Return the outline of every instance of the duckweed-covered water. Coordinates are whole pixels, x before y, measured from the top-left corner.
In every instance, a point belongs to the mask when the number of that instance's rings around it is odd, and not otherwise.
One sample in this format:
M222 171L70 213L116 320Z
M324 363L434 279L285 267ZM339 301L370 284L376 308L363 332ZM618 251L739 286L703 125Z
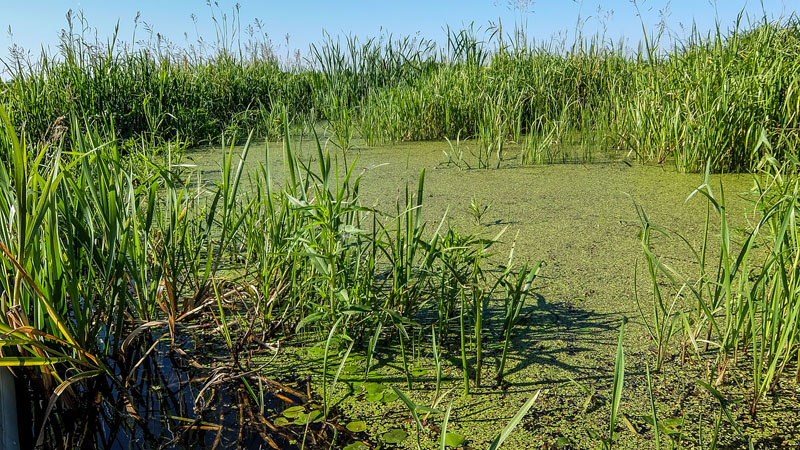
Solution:
M706 217L706 202L699 196L686 200L703 179L703 174L680 174L662 166L634 164L623 160L521 167L510 150L498 169L466 170L447 163L447 142L425 142L356 149L344 154L332 147L342 174L349 163L364 171L360 189L362 203L390 213L404 197L406 186L415 189L421 169L426 169L424 216L433 229L441 219L464 230L493 237L504 230L496 258L504 262L513 245L516 262L544 260L546 265L523 312L524 319L516 331L504 386L496 386L492 376L502 349L489 339L485 384L466 398L461 397L461 363L457 360L444 362L445 380L439 394L449 392L440 410L452 399L454 403L448 430L466 435L466 448L483 448L535 390L542 389L540 399L507 443L507 448L597 448L599 444L590 431L606 436L616 340L620 323L626 317L629 322L624 343L627 360L625 389L617 444L622 448L651 448L653 436L643 417L650 413L645 381L645 362L653 365L655 345L647 334L634 299L633 269L642 252L635 203L645 208L652 222L661 226L669 236L655 236L654 244L667 262L680 270L693 270L690 252L674 235L680 233L699 251ZM712 375L674 351L668 355L664 369L653 376L659 416L670 423L672 433L661 440L679 439L686 449L705 446L720 408L696 383ZM363 384L363 355L351 355L334 392L339 419L365 421L368 429L360 434L368 442L381 443L384 434L396 428L410 433L400 446L415 448L414 426L406 407L392 396L379 398ZM755 421L734 404L734 416L759 445L766 448L799 446L796 389L786 388ZM713 190L725 189L728 219L736 229L754 219L747 193L752 185L752 175L712 175ZM320 379L322 351L311 342L290 343L268 369L273 376L311 374ZM420 405L433 406L435 373L430 348L414 348L414 384L408 395ZM396 349L378 348L377 365L369 382L407 389ZM225 151L216 147L189 152L184 161L194 163L207 181L217 176ZM270 145L270 161L277 180L282 177L282 148L280 143L252 145L245 167L254 168L266 163L265 146ZM430 415L422 439L424 449L434 447L442 415ZM734 400L746 394L736 381L743 368L732 367L723 390ZM295 150L312 161L316 156L316 143L295 143ZM745 442L729 429L722 444L736 449ZM496 333L502 319L497 312L486 325L486 334ZM487 210L479 219L468 208L472 202ZM719 219L711 217L712 234ZM640 295L647 295L646 286L641 285ZM679 348L679 336L670 348Z

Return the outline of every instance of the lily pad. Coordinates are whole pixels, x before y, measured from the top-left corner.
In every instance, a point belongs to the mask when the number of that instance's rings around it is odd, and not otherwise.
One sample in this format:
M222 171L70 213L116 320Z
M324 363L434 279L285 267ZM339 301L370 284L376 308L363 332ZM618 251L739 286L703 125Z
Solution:
M365 444L359 441L358 441L345 446L343 450L366 450L370 448Z
M661 422L667 433L672 434L679 432L678 428L682 427L684 424L684 419L680 418L664 418Z
M315 410L307 414L305 413L298 415L293 424L300 425L305 425L308 423L313 423L318 422L322 420L322 411Z
M384 392L380 392L376 393L367 393L365 397L368 402L378 402L382 400L384 396Z
M463 443L465 439L465 436L457 433L446 433L445 438L445 444L450 447L460 447Z
M279 417L275 419L273 423L274 425L279 427L288 425L289 424L289 420L285 417Z
M309 347L305 349L309 357L314 358L321 358L323 357L325 352L324 348L316 347Z
M356 433L360 432L364 432L367 428L366 422L362 421L354 421L347 424L346 427L349 431Z
M391 403L397 400L398 400L399 396L393 392L385 392L383 395L382 402L385 403Z
M384 392L387 388L386 386L379 383L369 382L364 384L364 388L368 394L373 394L380 393Z
M408 437L408 433L400 429L394 429L390 430L382 436L382 440L386 443L391 444L398 444L404 441Z
M296 418L300 415L304 413L304 409L306 409L302 406L296 406L285 409L283 412L283 415L288 418Z

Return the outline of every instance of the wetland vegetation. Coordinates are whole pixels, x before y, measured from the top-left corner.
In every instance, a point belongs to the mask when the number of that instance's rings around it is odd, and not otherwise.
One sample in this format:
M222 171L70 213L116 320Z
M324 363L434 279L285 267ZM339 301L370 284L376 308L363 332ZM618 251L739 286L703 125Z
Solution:
M212 8L218 26L216 43L179 48L148 30L144 39L96 38L82 16L70 14L57 54L32 59L18 49L4 62L11 76L0 88L0 375L14 377L21 448L545 448L793 448L800 445L800 243L796 218L800 205L800 24L796 17L735 23L673 43L647 29L638 49L611 43L604 35L578 36L574 42L531 43L519 27L447 30L447 43L385 35L370 40L331 36L311 47L307 60L279 60L261 28L241 28L236 18Z

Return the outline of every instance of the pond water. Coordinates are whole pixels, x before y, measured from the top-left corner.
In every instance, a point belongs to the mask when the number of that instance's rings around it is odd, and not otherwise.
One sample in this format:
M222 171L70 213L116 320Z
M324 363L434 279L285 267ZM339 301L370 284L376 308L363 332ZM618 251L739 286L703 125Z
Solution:
M654 345L647 334L634 299L633 267L641 257L640 227L635 204L645 208L651 222L664 228L670 236L654 236L653 243L664 260L680 270L693 270L690 252L674 233L680 233L696 250L700 248L706 216L706 200L699 195L687 198L703 181L703 174L679 174L668 166L646 165L610 158L594 162L530 166L519 165L512 145L497 169L467 169L448 163L448 142L420 142L356 148L345 154L328 144L343 173L348 164L355 164L357 174L363 172L360 190L362 203L390 213L405 196L406 185L415 190L421 169L426 169L423 215L432 230L441 221L490 238L505 230L497 250L498 261L504 261L513 244L517 263L543 261L546 265L535 287L537 304L526 306L524 321L516 332L505 389L488 384L465 399L453 394L455 401L449 429L466 435L470 446L481 449L535 390L544 389L540 401L533 407L532 420L512 436L508 448L549 448L559 442L569 442L575 448L589 447L587 428L603 430L609 417L606 406L587 406L587 395L572 379L597 392L597 399L609 395L619 326L624 317L629 320L625 341L628 369L623 409L630 419L650 413L644 383L644 362L652 360ZM653 379L665 417L683 420L686 435L698 440L704 418L717 416L713 404L699 401L696 381L703 378L705 368L681 363L673 353L665 369ZM338 392L340 409L347 418L368 422L367 436L372 440L401 423L411 433L407 412L402 405L365 401L358 391L359 375L348 378L345 371ZM735 230L754 220L749 190L753 184L751 174L711 175L712 187L717 195L724 188L728 219ZM253 143L244 167L250 170L269 162L279 187L282 170L282 143ZM289 346L270 369L273 373L315 373L315 359L301 346ZM776 403L766 419L785 418L786 428L769 430L738 415L766 443L774 436L790 436L797 418L790 403ZM183 162L196 164L206 182L218 177L225 150L212 147L190 151ZM430 352L423 349L414 363L419 369L418 381L410 395L421 404L434 404ZM386 348L378 373L384 383L401 385L402 374ZM631 426L630 432L621 434L621 448L638 448L653 438ZM459 363L453 360L445 369L445 390L460 386ZM294 151L310 161L317 157L315 142L295 142ZM474 201L485 212L479 219L467 208ZM711 233L717 232L719 220L711 214ZM499 357L497 348L488 348L489 359ZM650 295L640 279L639 295ZM728 445L740 445L731 432ZM237 159L242 147L233 149ZM411 438L402 445L413 447ZM743 394L733 386L731 393Z

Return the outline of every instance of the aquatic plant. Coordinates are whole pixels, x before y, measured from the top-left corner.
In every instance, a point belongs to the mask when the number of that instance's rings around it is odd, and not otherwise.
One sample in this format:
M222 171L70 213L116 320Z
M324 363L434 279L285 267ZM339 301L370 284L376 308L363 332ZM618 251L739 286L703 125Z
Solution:
M501 277L505 290L503 324L501 330L503 338L503 348L500 362L497 374L497 380L502 382L506 363L506 359L510 346L512 333L519 320L523 306L533 283L544 263L540 262L534 266L529 268L527 264L523 266L514 279L507 276ZM511 264L509 260L508 269L510 272ZM513 252L509 259L512 260Z
M707 163L704 181L691 195L706 198L707 214L700 254L695 251L684 236L674 233L689 249L689 253L697 262L699 274L693 278L658 263L647 242L647 236L643 233L643 248L650 265L651 290L654 296L653 321L645 321L659 345L658 366L662 363L664 350L679 316L674 312L676 303L685 297L696 304L695 309L680 313L680 317L686 339L683 346L691 348L697 358L703 358L711 347L717 374L713 385L723 383L730 360L735 360L749 348L752 366L750 413L755 416L760 402L768 392L774 389L778 380L796 354L799 343L798 317L800 306L794 294L798 277L797 256L800 252L796 237L794 218L798 204L798 160L793 157L782 163L767 155L759 165L761 171L754 175L755 187L752 193L758 221L744 233L737 251L732 244L732 232L727 220L725 196L721 186L717 195L711 187L710 172L711 163ZM707 271L707 251L712 246L718 246L717 273ZM661 300L661 282L665 282L676 294L669 306ZM712 212L719 216L719 235L714 239L708 232ZM759 146L770 144L763 134ZM646 216L642 216L645 224L644 233L648 228ZM759 246L770 250L760 252Z
M116 33L106 41L93 37L86 19L71 13L57 53L28 62L19 52L3 62L10 78L0 96L13 123L36 141L51 142L72 125L66 118L76 113L99 124L113 122L119 140L142 136L150 143L167 142L176 137L197 142L213 142L224 132L244 138L250 130L273 139L280 138L283 106L287 106L293 126L310 130L318 120L327 123L336 146L352 148L357 132L370 145L388 141L437 139L458 136L475 140L474 167L498 167L508 142L526 142L521 157L524 164L593 159L593 148L674 166L681 171L701 171L708 160L714 170L746 170L755 168L765 153L755 145L764 133L773 144L773 156L793 155L798 142L798 86L800 34L796 17L768 21L767 17L744 24L741 15L726 34L720 26L707 36L694 29L685 39L665 43L663 33L645 33L637 51L626 51L622 40L613 45L601 34L587 37L581 30L571 46L557 40L532 43L523 35L505 36L501 26L483 31L470 27L460 31L447 28L448 42L440 47L425 38L384 35L365 39L328 36L311 47L308 62L280 63L268 38L251 32L248 41L235 44L220 36L248 37L227 29L199 47L180 48L157 37L124 43ZM232 27L220 20L217 26Z
M660 229L651 223L644 209L635 204L640 223L642 228L640 232L642 250L647 266L649 278L651 282L652 304L647 306L652 310L652 318L647 317L638 293L638 264L634 266L634 299L644 322L651 337L657 345L657 359L655 370L660 370L666 356L671 339L674 335L679 316L676 310L676 305L687 288L686 284L677 283L677 276L671 268L660 261L652 251L651 236L652 232L661 233L667 235L666 231ZM668 285L676 287L672 300L665 299L660 283L662 278L666 278L672 283Z

